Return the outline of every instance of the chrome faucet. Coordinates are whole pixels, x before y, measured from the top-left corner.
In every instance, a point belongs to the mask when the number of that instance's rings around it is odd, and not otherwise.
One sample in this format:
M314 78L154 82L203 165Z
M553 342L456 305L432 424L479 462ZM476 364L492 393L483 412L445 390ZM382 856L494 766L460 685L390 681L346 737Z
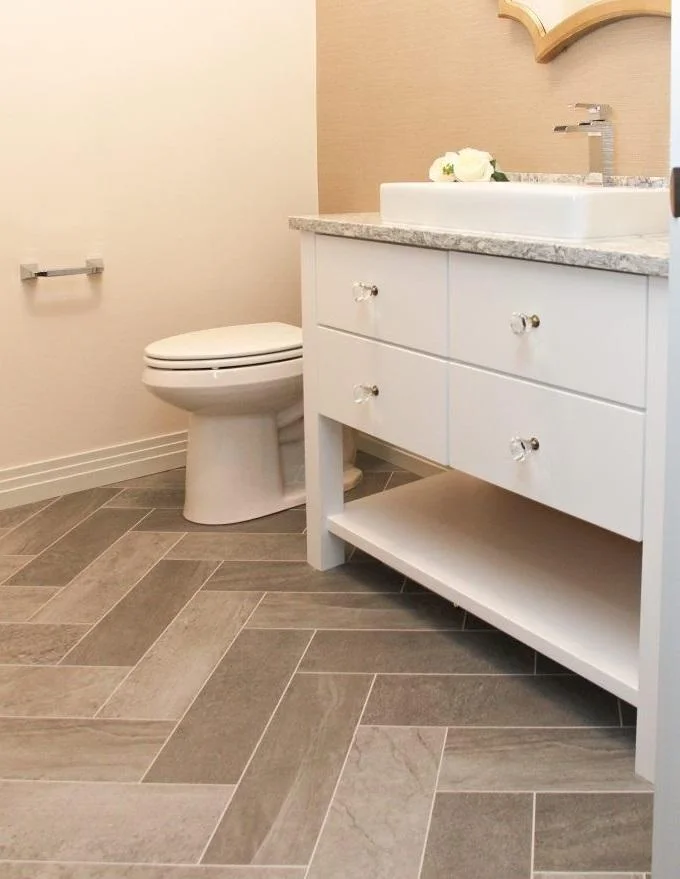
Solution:
M610 118L612 109L609 105L596 103L586 103L581 102L570 105L570 109L583 109L588 111L589 118L576 124L555 126L553 131L557 133L579 133L588 135L589 153L589 168L585 183L593 185L612 185L613 169L614 136L613 125Z

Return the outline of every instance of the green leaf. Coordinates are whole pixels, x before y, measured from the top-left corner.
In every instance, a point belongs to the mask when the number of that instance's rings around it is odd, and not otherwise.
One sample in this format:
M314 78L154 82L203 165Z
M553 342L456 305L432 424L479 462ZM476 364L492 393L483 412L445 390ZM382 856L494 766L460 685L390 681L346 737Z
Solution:
M491 178L493 181L504 182L508 182L509 178L501 171L494 171Z

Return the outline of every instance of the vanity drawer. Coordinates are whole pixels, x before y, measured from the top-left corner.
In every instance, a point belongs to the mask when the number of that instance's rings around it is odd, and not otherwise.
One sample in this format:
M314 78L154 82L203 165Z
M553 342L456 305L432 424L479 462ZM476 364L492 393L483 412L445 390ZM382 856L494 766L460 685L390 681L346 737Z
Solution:
M317 329L319 410L324 415L437 462L445 463L447 459L447 364L440 359L327 329ZM366 392L364 402L354 402L361 385L378 390L377 396Z
M642 276L501 258L455 253L450 255L450 356L458 360L638 407L645 406L645 381L647 280ZM514 333L510 325L513 313L539 317L540 326L520 334Z
M316 288L317 322L327 326L438 355L446 355L448 342L447 323L447 256L446 252L396 245L316 235ZM371 288L377 289L377 295L371 295Z
M644 413L613 404L491 373L468 366L451 364L449 368L449 464L455 468L635 540L641 540L644 439ZM538 449L529 450L524 461L513 460L512 439L538 439Z

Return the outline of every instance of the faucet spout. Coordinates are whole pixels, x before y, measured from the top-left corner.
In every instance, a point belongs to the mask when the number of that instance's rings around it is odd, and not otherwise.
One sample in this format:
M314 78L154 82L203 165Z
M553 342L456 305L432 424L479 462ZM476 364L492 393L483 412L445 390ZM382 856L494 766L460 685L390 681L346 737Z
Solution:
M573 124L555 125L552 130L556 133L579 133L588 135L589 155L589 164L586 183L594 185L611 185L613 174L614 131L612 122L603 117L611 110L607 105L595 104L578 104L574 107L586 107L590 113L597 117Z

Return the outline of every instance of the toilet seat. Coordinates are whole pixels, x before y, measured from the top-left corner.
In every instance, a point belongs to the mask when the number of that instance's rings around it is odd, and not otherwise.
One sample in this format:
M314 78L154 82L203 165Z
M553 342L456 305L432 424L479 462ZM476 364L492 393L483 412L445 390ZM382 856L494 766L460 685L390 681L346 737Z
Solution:
M178 335L154 342L147 346L144 353L144 362L150 368L162 370L211 370L240 368L303 358L301 328L282 323L267 323L221 327Z

